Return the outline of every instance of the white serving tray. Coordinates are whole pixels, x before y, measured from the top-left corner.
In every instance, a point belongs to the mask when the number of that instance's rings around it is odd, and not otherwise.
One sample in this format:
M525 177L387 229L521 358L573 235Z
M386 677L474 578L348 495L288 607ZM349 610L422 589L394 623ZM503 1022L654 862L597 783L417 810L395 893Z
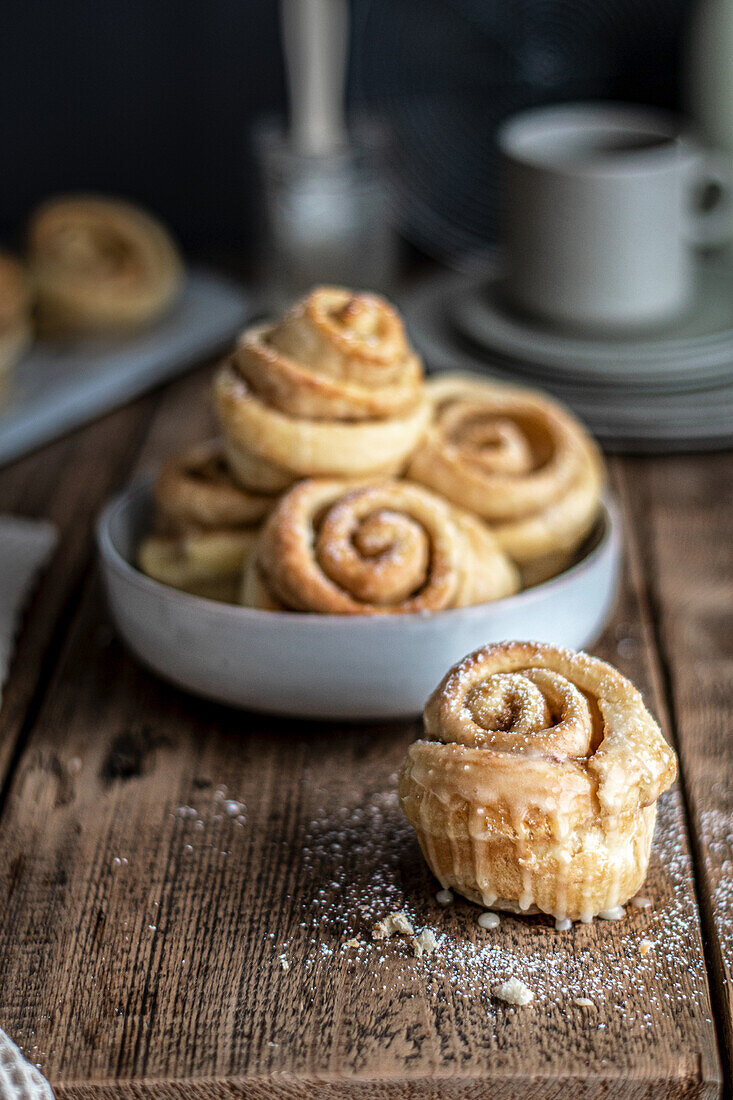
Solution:
M121 339L100 338L62 342L38 341L14 367L6 389L0 396L0 463L5 463L115 407L183 371L226 346L248 319L249 303L243 289L225 278L194 268L188 274L183 295L171 313L148 329Z

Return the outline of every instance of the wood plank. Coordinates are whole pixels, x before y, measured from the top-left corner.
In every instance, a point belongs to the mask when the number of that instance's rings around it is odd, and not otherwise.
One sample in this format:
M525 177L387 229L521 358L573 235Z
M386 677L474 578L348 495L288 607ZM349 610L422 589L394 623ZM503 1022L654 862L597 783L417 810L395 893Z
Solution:
M649 600L656 619L655 625L671 691L671 702L683 768L709 959L716 992L715 1002L729 1074L733 1072L733 852L733 698L733 452L709 456L695 456L628 465L626 492L649 577Z
M718 1061L679 794L664 796L647 887L652 909L631 911L622 923L601 922L558 934L547 920L505 918L495 932L478 929L475 908L461 901L446 911L434 902L435 887L395 799L395 773L417 726L409 724L353 727L284 722L231 711L186 697L138 668L109 634L96 585L90 585L12 785L0 831L0 876L6 909L0 937L0 1022L50 1078L60 1099L102 1097L446 1097L555 1098L571 1089L577 1097L714 1097L721 1091ZM627 582L613 625L597 650L633 677L658 713L663 709L653 648L638 601L638 568ZM401 907L442 937L437 954L416 961L402 943L373 944L368 933L376 918ZM516 1010L492 1001L489 988L514 972L536 992L534 1005ZM158 452L173 431L166 414L154 427L150 452ZM638 950L644 937L655 945L646 956ZM574 1005L578 996L593 999L592 1009Z
M214 437L218 431L211 399L211 381L214 368L210 364L179 380L164 391L160 405L131 467L129 476L133 477L156 469L163 460L200 441Z
M0 511L50 519L59 527L59 546L29 605L4 694L0 718L0 789L4 782L30 705L50 670L58 648L52 640L63 636L64 623L78 602L80 582L88 566L94 518L102 502L124 476L139 447L156 399L146 397L113 413L0 470Z
M0 790L4 783L33 700L39 697L55 660L66 629L80 598L82 578L86 575L93 552L93 525L104 500L131 476L131 471L141 472L158 464L161 459L192 442L214 433L214 420L208 397L212 369L209 363L160 393L149 394L0 470L0 511L50 519L59 528L59 546L28 606L0 712ZM162 414L155 419L156 430L148 431L154 414L162 403Z

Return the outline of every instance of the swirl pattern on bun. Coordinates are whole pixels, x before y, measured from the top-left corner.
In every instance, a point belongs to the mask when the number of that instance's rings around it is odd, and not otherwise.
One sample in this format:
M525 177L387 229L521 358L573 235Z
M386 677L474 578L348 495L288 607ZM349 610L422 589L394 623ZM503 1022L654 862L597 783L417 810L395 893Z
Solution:
M236 602L244 565L256 545L258 526L273 504L272 498L247 492L237 485L229 472L221 443L214 441L193 448L163 465L156 481L155 494L157 517L156 532L145 539L138 550L141 570L158 581L192 594L229 602Z
M312 291L276 324L248 328L216 378L214 389L215 406L225 435L232 470L244 486L274 493L305 477L354 477L392 476L403 469L426 427L431 412L424 391L421 362L408 345L399 316L384 299L371 295L324 287Z
M183 269L178 250L169 234L155 218L124 201L88 196L69 196L48 201L37 210L31 219L28 233L30 262L38 299L39 322L43 331L62 334L94 333L131 330L145 325L163 313L179 295L182 285Z
M423 488L406 482L387 481L362 485L326 480L307 480L295 486L281 500L264 525L258 547L245 572L243 602L253 606L346 615L398 614L444 609L488 601L517 591L519 581L517 572L484 525Z
M224 448L219 439L193 447L164 463L159 472L155 486L155 499L162 526L172 531L250 526L260 523L273 506L274 498L244 490L233 479L227 463Z
M447 374L428 381L427 387L434 409L433 423L410 464L407 476L443 494L446 498L482 517L494 532L500 544L521 568L525 584L535 584L565 569L596 521L605 471L600 453L580 423L560 405L536 391L503 385L460 374Z

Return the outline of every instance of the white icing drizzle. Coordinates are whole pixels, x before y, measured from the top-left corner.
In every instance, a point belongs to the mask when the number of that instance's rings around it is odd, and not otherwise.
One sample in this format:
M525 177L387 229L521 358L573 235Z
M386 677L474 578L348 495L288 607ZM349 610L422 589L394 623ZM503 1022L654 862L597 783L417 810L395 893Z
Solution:
M512 818L512 825L516 835L517 859L521 874L522 889L518 901L519 909L526 912L535 901L534 900L529 862L530 858L530 850L528 842L528 832L526 824L526 812L528 807L520 802L517 806Z
M598 915L601 919L611 921L621 920L625 915L625 910L623 906L619 905L610 908L604 909L599 912Z

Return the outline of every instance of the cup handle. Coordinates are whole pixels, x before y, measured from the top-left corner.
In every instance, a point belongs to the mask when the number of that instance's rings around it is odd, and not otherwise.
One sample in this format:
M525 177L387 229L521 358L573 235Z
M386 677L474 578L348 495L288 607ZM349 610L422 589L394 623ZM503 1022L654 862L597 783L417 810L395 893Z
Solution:
M733 167L724 157L702 150L700 160L694 171L688 198L689 208L686 229L686 235L690 242L700 247L714 247L726 244L733 236Z

